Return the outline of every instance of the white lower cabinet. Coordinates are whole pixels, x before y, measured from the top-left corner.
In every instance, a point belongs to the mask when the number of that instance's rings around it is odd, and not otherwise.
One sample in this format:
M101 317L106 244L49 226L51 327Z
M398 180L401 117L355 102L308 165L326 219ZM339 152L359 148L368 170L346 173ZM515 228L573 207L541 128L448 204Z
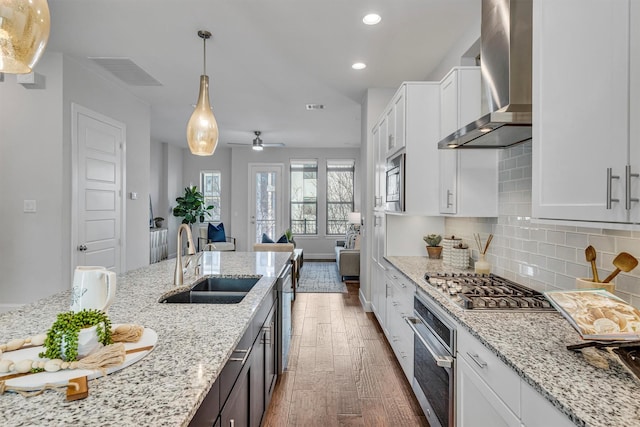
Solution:
M477 373L464 356L458 356L457 361L457 399L456 418L458 427L521 427L520 420Z
M413 332L404 319L413 315L413 299L415 292L415 285L409 280L400 274L393 268L389 268L386 273L386 284L387 290L386 307L387 311L386 316L386 328L384 328L386 334L389 342L409 382L411 382L413 377L413 363L414 359L413 354Z
M522 410L521 418L523 427L574 427L575 425L568 417L555 407L528 384L522 380L521 385Z
M529 427L567 427L574 426L573 422L527 383L479 341L459 326L457 330L458 345L456 379L456 427L495 427L506 426Z

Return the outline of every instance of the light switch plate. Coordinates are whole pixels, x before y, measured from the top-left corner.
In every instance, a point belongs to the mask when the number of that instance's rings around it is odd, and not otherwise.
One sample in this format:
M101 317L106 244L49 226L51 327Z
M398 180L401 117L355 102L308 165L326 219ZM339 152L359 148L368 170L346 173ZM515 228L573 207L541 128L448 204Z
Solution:
M36 200L24 200L23 207L24 212L27 213L34 213L37 211Z

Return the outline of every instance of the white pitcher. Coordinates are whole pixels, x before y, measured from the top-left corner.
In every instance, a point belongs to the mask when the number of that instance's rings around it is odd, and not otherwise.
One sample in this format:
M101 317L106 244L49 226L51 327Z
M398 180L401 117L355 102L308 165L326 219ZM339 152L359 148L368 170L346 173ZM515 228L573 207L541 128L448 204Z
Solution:
M94 309L106 311L113 301L116 293L116 273L108 270L104 267L98 266L77 266L74 273L71 302L71 310L77 312L86 309Z

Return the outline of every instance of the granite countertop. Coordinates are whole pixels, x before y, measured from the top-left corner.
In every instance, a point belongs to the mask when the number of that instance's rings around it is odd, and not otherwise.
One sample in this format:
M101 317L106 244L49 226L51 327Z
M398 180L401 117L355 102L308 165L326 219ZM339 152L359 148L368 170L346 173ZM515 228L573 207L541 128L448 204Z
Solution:
M604 352L598 352L608 359L609 365L607 370L593 366L586 361L580 352L568 351L565 346L581 342L581 337L560 313L477 312L464 310L423 280L425 272L446 272L455 270L445 266L438 260L430 260L425 257L390 257L386 259L435 301L450 315L518 374L524 380L579 426L640 426L640 403L637 399L637 394L640 389L640 381L625 368L617 358Z
M0 425L15 426L75 425L96 426L113 425L126 426L143 425L166 426L182 426L187 425L224 366L274 282L283 266L288 262L290 254L267 252L244 253L236 252L207 252L202 256L203 275L259 275L263 276L240 303L225 305L199 304L161 304L157 301L164 294L172 290L175 259L162 262L118 276L116 298L108 313L113 323L134 323L153 329L158 333L158 344L148 355L133 365L104 377L89 382L89 397L83 400L67 402L62 393L49 390L37 396L26 398L10 391L0 396ZM24 338L47 331L59 313L69 309L70 291L65 291L16 310L0 315L0 343L14 338ZM195 276L185 276L185 283L196 280Z

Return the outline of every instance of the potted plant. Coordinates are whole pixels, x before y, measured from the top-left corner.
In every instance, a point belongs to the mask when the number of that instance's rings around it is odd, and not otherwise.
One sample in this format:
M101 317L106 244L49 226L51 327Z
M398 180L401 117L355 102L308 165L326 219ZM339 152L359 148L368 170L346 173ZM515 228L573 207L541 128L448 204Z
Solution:
M68 362L84 357L103 346L112 343L111 332L111 321L103 311L92 309L75 312L71 311L60 313L50 329L44 342L45 351L40 353L38 357L53 359L61 359Z
M176 198L177 205L173 210L174 216L183 218L181 223L191 225L197 222L197 221L204 222L206 217L211 217L211 211L214 207L213 205L207 206L206 205L203 194L197 190L196 186L191 187L186 187L185 190L184 196Z
M294 249L296 247L296 243L294 240L293 234L291 230L292 229L289 229L285 230L284 234L288 241L294 245Z
M442 239L441 235L434 234L430 234L422 238L427 244L426 248L430 259L437 259L441 258L442 246L439 245Z

